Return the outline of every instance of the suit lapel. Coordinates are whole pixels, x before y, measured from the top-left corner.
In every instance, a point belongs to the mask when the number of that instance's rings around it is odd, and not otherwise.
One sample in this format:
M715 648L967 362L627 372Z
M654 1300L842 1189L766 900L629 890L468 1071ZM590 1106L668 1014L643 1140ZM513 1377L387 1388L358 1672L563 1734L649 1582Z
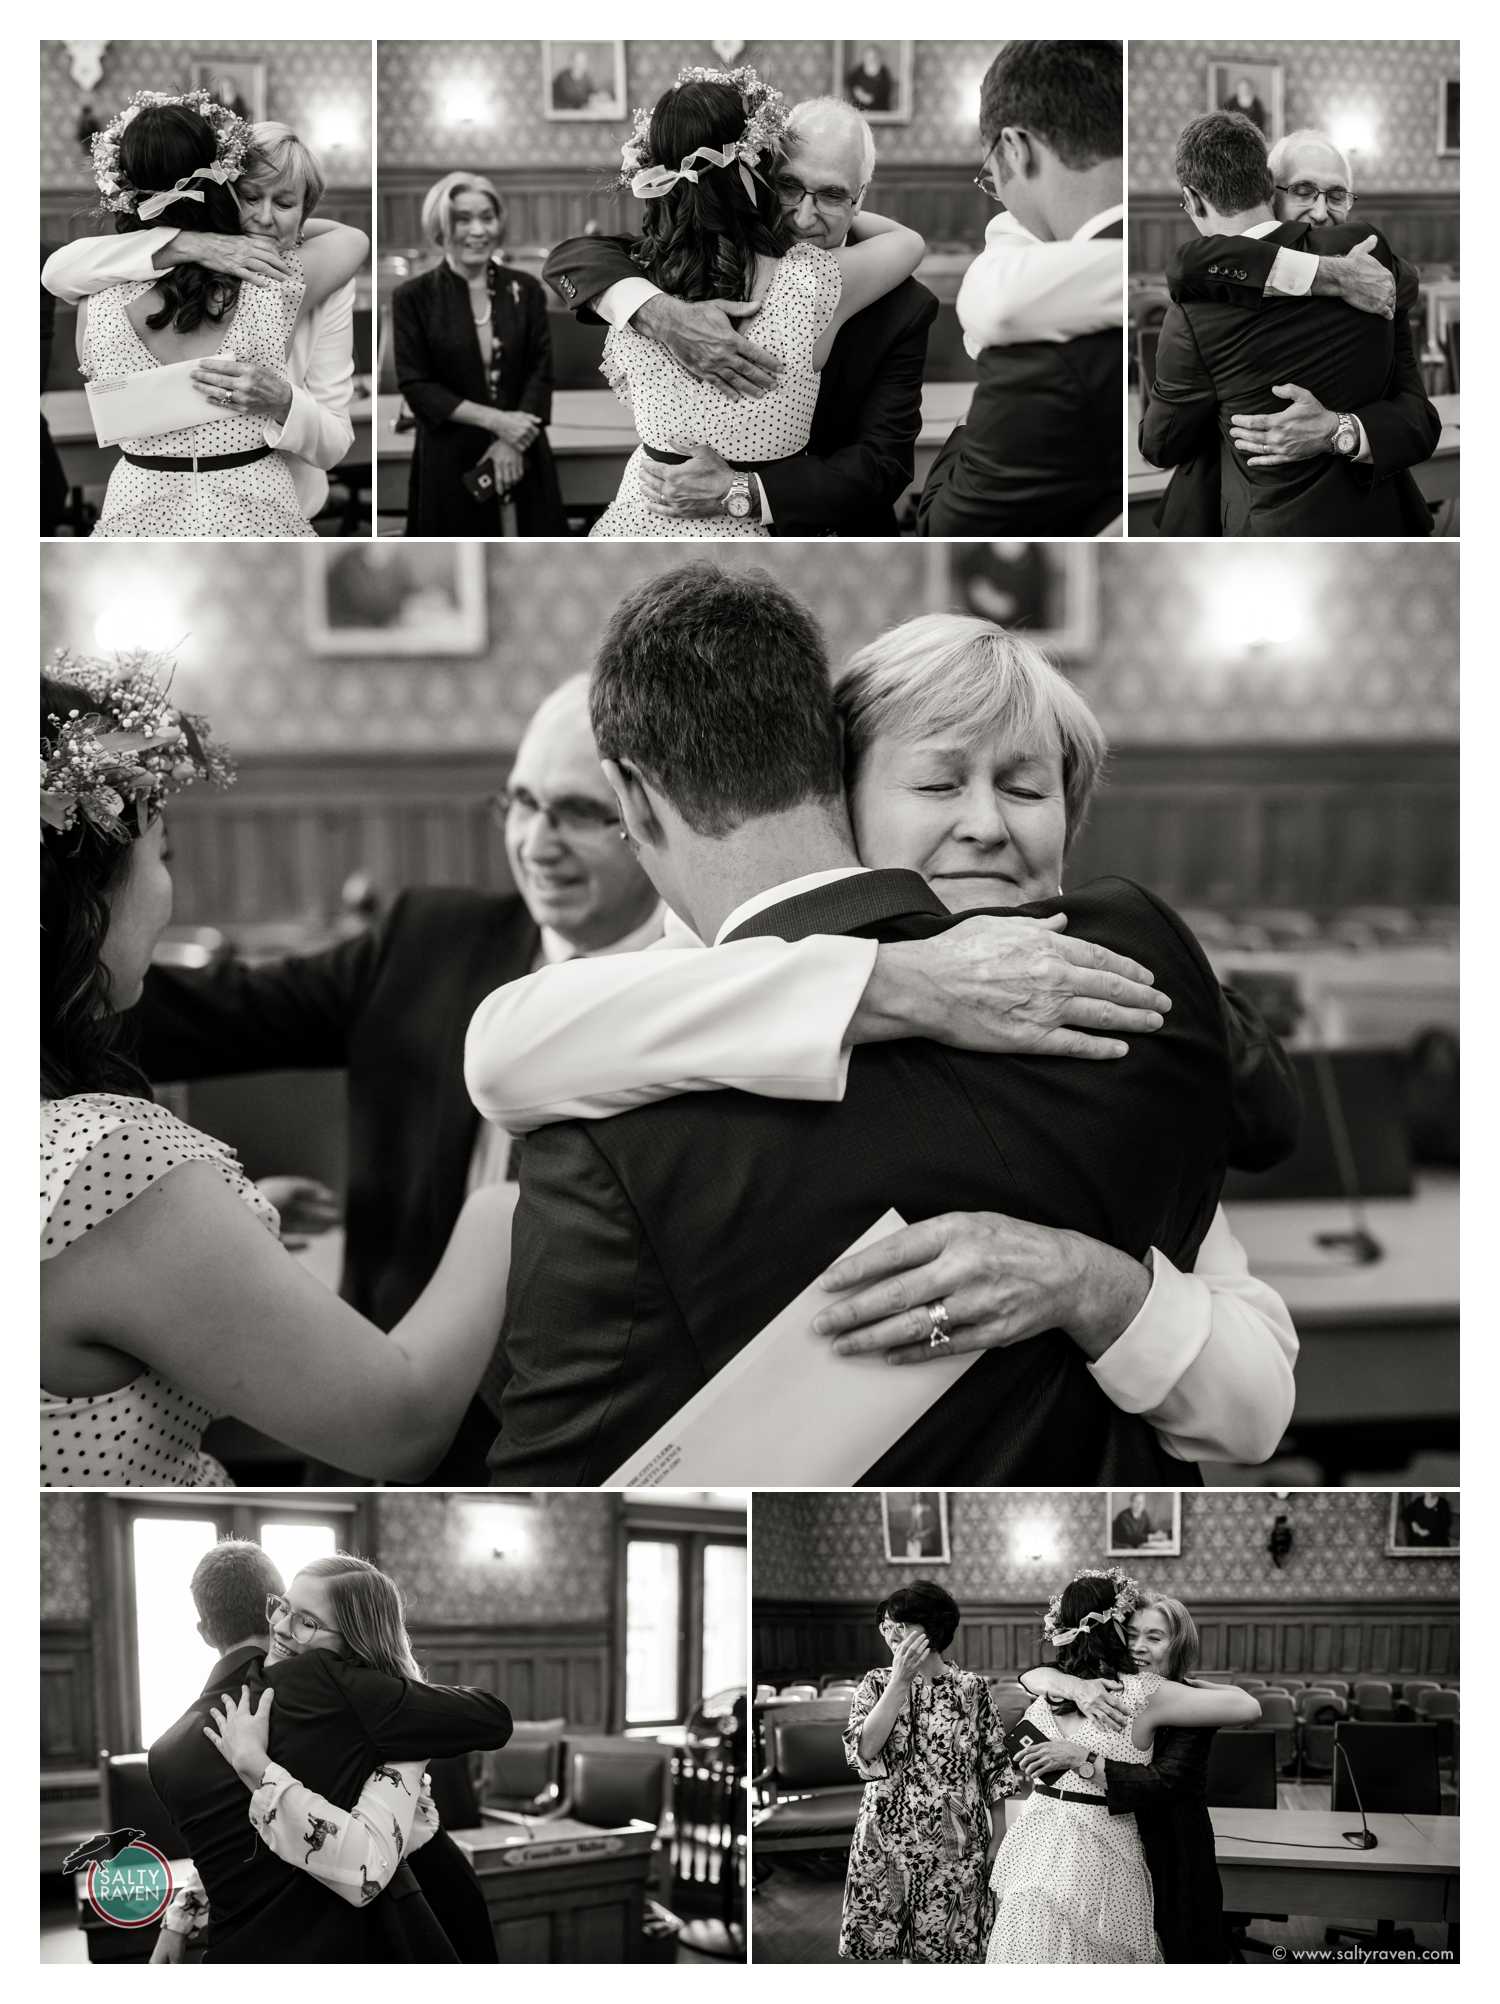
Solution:
M901 870L864 871L802 893L756 913L726 935L727 939L778 937L791 942L820 933L848 934L913 914L947 917L947 911L918 872Z
M264 1654L259 1645L248 1645L224 1656L215 1664L199 1697L218 1697L237 1674L250 1682L250 1672L254 1672L254 1681L261 1682Z

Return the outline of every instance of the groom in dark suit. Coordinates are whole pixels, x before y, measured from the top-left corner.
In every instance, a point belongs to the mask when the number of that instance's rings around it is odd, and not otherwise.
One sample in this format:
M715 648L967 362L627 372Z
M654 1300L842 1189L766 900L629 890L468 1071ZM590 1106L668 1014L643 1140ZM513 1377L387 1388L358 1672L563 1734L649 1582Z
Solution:
M779 535L895 536L894 506L912 482L928 336L939 306L928 288L909 279L852 317L836 336L824 367L807 452L758 467L751 481L752 514ZM775 358L735 331L733 320L755 310L735 302L674 301L649 283L630 257L630 238L580 236L557 245L543 268L543 278L583 320L623 319L667 347L690 372L737 395L762 393L774 382ZM874 171L876 147L868 125L852 107L834 100L816 100L796 106L775 182L791 237L833 250L847 240ZM684 517L721 515L735 471L705 445L680 464L653 463L647 494Z
M407 1951L427 1945L449 1960L426 1915L417 1922L381 1909L421 1891L451 1936L470 1948L460 1959L480 1959L473 1941L472 1899L463 1898L464 1860L442 1832L398 1868L374 1907L357 1909L271 1852L251 1831L246 1785L203 1733L219 1700L248 1689L256 1706L266 1685L273 1690L269 1753L297 1780L345 1810L352 1807L373 1770L384 1763L503 1747L511 1733L510 1711L498 1698L476 1689L418 1684L350 1664L321 1648L274 1660L266 1613L267 1597L284 1589L275 1565L259 1544L225 1539L196 1568L191 1586L204 1640L221 1652L199 1697L148 1749L148 1769L153 1788L188 1845L209 1903L208 1959L215 1961L358 1962L419 1959Z
M1147 963L1174 1001L1165 1026L1108 1067L973 1055L910 1039L857 1050L839 1104L762 1100L731 1091L692 1094L589 1124L565 1123L528 1135L500 1360L501 1430L490 1455L493 1481L503 1485L600 1483L891 1205L910 1223L947 1210L990 1209L1097 1237L1139 1258L1153 1245L1190 1266L1219 1197L1231 1114L1231 1071L1217 986L1192 935L1148 893L1116 879L1024 911L1066 910L1074 930ZM664 898L707 940L845 933L886 940L926 938L958 923L915 872L860 868L845 808L842 748L821 634L800 604L759 572L730 576L704 564L657 576L623 601L604 640L591 689L595 736L629 834ZM986 1355L867 1471L867 1480L914 1488L938 1482L1163 1487L1184 1477L1143 1419L1109 1405L1078 1347L1057 1331Z
M1420 387L1404 310L1390 320L1312 291L1263 311L1250 283L1282 249L1334 260L1353 251L1373 234L1353 224L1319 228L1305 220L1279 222L1272 205L1276 192L1263 138L1248 119L1216 111L1192 122L1179 137L1175 164L1185 208L1199 234L1223 246L1202 283L1171 306L1160 330L1155 379L1139 430L1142 455L1155 465L1177 467L1198 461L1218 440L1220 530L1224 535L1338 535L1382 537L1427 533L1431 519L1405 467L1435 449L1441 425ZM1292 385L1336 421L1329 451L1291 459L1241 450L1248 435L1234 420L1282 414ZM1162 514L1165 533L1194 533L1199 509L1170 493ZM1371 253L1394 278L1396 259L1376 232Z
M919 505L919 533L936 537L1096 535L1121 515L1124 506L1119 458L1111 441L1124 393L1122 337L1119 323L1063 342L1035 341L983 348L978 357L978 383L967 420L947 441L928 476ZM987 192L1042 242L1123 237L1123 56L1120 42L1017 42L1006 43L986 73L981 96L980 135ZM964 282L966 292L985 271L983 253ZM1123 314L1123 242L1120 275Z

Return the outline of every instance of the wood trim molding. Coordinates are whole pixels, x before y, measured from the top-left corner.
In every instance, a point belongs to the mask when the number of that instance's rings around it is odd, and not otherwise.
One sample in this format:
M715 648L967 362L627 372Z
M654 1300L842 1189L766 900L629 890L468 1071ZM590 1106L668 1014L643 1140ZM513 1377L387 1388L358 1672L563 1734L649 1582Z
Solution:
M1459 257L1459 193L1455 190L1360 193L1350 221L1382 231L1399 254L1416 265L1457 264ZM1162 274L1174 249L1191 238L1192 225L1182 213L1177 192L1132 192L1128 199L1129 273L1140 276Z

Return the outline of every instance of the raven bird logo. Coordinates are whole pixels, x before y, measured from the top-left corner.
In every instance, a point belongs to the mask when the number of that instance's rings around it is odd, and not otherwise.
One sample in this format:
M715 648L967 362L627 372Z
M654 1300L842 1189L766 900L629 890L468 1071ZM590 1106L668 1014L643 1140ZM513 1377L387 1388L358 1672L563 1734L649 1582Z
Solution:
M312 1855L321 1848L328 1839L338 1835L338 1825L332 1821L310 1814L308 1828L304 1834L304 1840L308 1847L304 1863L310 1862Z
M66 1857L60 1871L65 1875L75 1874L93 1863L105 1863L113 1860L121 1851L146 1835L142 1827L122 1827L109 1833L96 1836L79 1846Z

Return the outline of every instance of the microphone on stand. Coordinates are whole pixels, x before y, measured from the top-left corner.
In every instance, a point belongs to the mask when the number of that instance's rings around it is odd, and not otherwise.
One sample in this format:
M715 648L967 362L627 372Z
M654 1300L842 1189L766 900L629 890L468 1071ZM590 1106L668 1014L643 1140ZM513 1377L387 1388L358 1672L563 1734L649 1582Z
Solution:
M1378 1838L1370 1831L1360 1795L1354 1769L1346 1750L1335 1731L1333 1746L1335 1775L1338 1758L1342 1755L1346 1772L1350 1780L1361 1819L1361 1828L1357 1831L1346 1831L1341 1833L1343 1841L1366 1852L1378 1847Z
M1310 1053L1328 1128L1338 1179L1350 1213L1351 1229L1315 1232L1317 1246L1347 1255L1353 1265L1370 1265L1384 1258L1384 1248L1369 1229L1362 1196L1356 1162L1341 1101L1332 1056L1320 1039Z

